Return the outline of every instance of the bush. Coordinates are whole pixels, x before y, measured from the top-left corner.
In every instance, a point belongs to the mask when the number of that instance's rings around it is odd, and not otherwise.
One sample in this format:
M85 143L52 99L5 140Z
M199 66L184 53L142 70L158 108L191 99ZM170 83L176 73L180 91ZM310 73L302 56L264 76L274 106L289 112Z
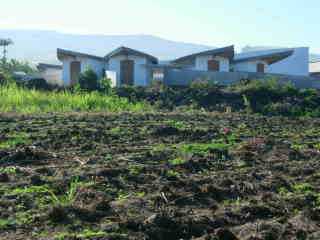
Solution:
M80 88L85 90L92 91L97 90L99 87L98 77L96 73L91 69L87 69L87 70L80 74L79 78L79 82Z
M112 84L111 79L104 77L106 78L101 79L100 84L100 90L107 95L110 95L112 92Z

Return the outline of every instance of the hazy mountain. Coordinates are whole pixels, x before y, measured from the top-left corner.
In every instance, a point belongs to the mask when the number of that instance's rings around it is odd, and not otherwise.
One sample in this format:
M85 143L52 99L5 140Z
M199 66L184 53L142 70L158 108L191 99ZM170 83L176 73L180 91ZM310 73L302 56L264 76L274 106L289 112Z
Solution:
M111 51L120 46L125 46L143 51L155 56L162 60L172 59L199 51L211 49L212 47L208 46L171 41L157 37L148 35L121 35L117 36L95 35L84 35L68 34L52 31L26 30L0 30L0 38L11 38L15 44L9 47L9 57L13 58L22 59L34 62L41 62L54 63L58 62L56 55L56 49L59 48L67 49L100 56L104 56Z

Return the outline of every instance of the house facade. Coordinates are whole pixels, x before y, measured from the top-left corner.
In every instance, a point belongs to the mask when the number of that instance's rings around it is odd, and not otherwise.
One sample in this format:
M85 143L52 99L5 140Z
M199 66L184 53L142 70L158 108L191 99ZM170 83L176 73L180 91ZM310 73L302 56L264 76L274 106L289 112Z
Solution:
M310 75L314 77L320 78L320 61L312 61L314 62L310 62L309 67Z
M229 77L231 73L253 73L266 74L271 73L272 67L276 64L280 63L292 56L294 53L294 49L285 49L272 52L257 52L254 54L235 54L234 46L228 46L226 47L204 51L181 57L172 61L165 63L160 63L157 58L149 54L140 51L125 47L120 47L103 57L96 56L62 49L57 50L58 59L62 62L63 67L62 74L63 83L66 87L77 83L80 74L89 68L95 71L99 78L106 77L112 80L113 86L129 85L140 86L147 86L154 80L164 81L167 84L171 84L171 80L165 81L167 75L173 72L178 72L188 74L194 76L211 76L215 73L225 74L224 76Z
M55 65L51 64L39 63L37 66L37 68L40 74L40 77L44 79L49 83L55 85L63 86L64 84L61 77L62 75L63 68L62 65Z

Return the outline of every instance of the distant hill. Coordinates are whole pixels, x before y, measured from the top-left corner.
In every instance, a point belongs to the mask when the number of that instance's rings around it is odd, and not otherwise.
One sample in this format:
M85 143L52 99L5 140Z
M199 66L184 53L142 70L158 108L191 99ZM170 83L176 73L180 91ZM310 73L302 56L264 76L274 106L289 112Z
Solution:
M206 50L214 47L194 44L172 41L149 35L120 35L116 36L96 35L84 35L68 34L52 31L28 30L0 30L0 38L10 38L14 41L14 45L10 46L9 51L9 57L14 58L31 61L35 63L40 62L57 63L56 52L56 48L63 48L100 56L104 56L111 51L120 46L125 46L144 51L157 57L162 60L169 60L189 54L199 51Z

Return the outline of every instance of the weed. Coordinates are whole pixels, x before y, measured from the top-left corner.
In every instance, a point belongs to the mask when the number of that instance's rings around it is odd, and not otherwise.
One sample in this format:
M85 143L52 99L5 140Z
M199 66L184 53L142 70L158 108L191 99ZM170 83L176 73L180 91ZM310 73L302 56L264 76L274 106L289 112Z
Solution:
M118 193L117 201L118 199L119 201L128 199L128 198L132 195L122 190L121 189Z
M170 126L180 130L183 130L187 128L187 125L183 122L174 120L170 120L167 122L168 126Z
M176 158L176 159L171 160L168 162L172 165L179 165L183 164L187 162L185 159L180 158Z
M0 217L0 230L2 230L6 229L14 224L15 223L11 220L7 219L1 219Z
M125 98L123 98L116 96L107 96L97 92L80 92L73 93L69 91L55 92L44 92L36 90L31 90L20 87L14 84L9 85L4 85L0 87L0 112L36 113L51 112L70 112L74 111L99 112L97 111L119 112L123 111L138 112L152 110L152 107L148 104L143 102L131 103Z
M79 188L85 186L89 186L93 184L94 183L83 183L79 182L78 178L75 178L70 184L68 191L65 194L61 196L57 196L49 187L45 185L41 186L34 186L23 188L19 188L12 190L12 194L16 195L27 194L46 194L50 202L55 205L67 206L71 205L74 201Z
M0 173L4 173L12 175L10 174L16 174L17 170L17 168L15 167L2 167L4 168L0 168Z
M142 198L147 194L144 192L139 192L135 194L137 195L136 196L140 198Z
M307 183L299 183L301 184L296 184L292 187L294 192L296 193L305 194L312 193L314 191L314 187L311 184Z
M10 135L8 140L1 142L0 143L0 149L7 148L12 148L18 145L23 144L27 144L29 141L29 136L25 133L21 132L23 133L19 133L11 135Z
M176 171L172 170L168 170L166 174L168 177L179 177L180 175L180 173Z

